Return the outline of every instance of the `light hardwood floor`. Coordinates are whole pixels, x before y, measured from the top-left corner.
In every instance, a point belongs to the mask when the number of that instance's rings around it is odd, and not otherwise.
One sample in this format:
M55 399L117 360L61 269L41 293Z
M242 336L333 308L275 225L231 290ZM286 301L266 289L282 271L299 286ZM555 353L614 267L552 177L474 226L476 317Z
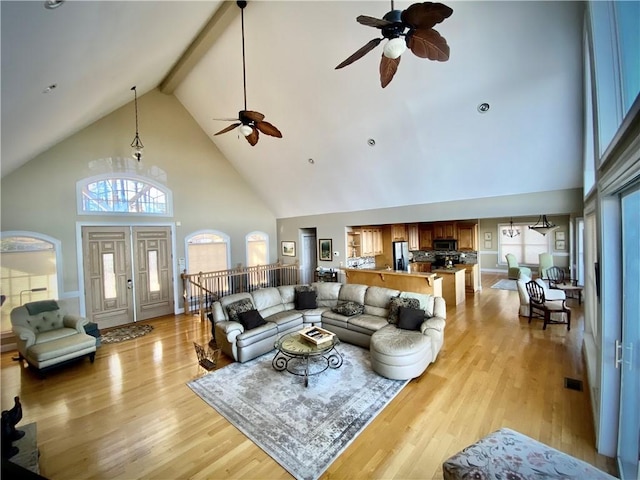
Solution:
M581 349L583 326L582 308L572 299L573 329L568 333L565 326L553 325L542 331L542 321L534 320L531 325L517 315L519 303L517 292L489 288L500 276L483 273L483 292L467 296L466 304L449 310L444 345L437 360L420 378L412 381L327 470L322 478L442 479L442 461L489 432L507 426L614 474L615 462L596 453L592 418L586 383L584 392L564 388L564 377L585 380ZM196 317L181 315L147 321L155 327L152 333L139 339L99 347L94 365L85 360L51 372L44 380L11 359L13 353L1 354L2 409L11 408L15 394L20 396L25 416L20 424L37 422L41 474L53 480L91 478L213 479L218 478L292 479L291 475L185 386L188 381L206 373L197 364L192 341L207 343L211 328Z

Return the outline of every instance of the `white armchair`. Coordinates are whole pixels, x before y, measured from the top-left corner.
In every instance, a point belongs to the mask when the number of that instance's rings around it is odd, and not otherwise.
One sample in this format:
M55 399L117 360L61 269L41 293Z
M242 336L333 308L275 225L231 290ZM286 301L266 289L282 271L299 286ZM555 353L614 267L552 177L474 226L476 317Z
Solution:
M12 329L16 336L19 355L35 368L41 370L81 356L88 355L93 364L96 348L96 338L85 333L84 326L88 321L84 318L68 314L63 311L54 299L28 303L11 311Z

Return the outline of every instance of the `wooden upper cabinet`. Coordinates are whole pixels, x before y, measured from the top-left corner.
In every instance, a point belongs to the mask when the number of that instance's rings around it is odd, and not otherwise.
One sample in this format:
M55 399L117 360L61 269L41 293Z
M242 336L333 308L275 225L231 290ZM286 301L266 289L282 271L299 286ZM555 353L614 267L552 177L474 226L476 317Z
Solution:
M405 224L393 224L391 227L391 237L392 241L407 241L407 230Z
M431 250L433 242L433 230L432 226L421 225L419 229L419 240L420 250Z
M477 251L477 224L469 223L457 223L457 230L458 250L463 251Z
M376 227L363 227L361 230L361 238L362 244L361 249L361 256L374 256L383 254L382 228Z
M383 242L382 228L374 227L372 230L373 252L373 255L381 255L384 253Z
M456 239L456 222L438 222L434 223L433 230L433 239Z
M418 224L407 224L408 248L411 252L412 251L420 250L420 243L419 228Z

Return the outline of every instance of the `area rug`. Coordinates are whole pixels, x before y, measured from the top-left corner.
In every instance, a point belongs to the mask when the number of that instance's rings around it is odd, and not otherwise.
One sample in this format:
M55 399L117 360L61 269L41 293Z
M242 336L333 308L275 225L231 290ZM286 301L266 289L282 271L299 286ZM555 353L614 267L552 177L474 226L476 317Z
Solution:
M506 290L517 291L517 289L516 280L506 279L502 279L498 281L498 282L491 286L491 288L496 289Z
M409 381L389 380L374 373L371 368L368 350L347 344L340 344L337 348L345 360L340 368L327 370L309 378L309 386L305 389L303 378L285 371L275 371L271 363L275 353L269 353L243 364L236 362L188 383L189 387L261 448L297 479L316 480L373 419L402 389Z
M153 330L153 326L146 324L132 324L125 326L116 328L101 334L100 338L102 343L116 343L136 338L141 337L149 333Z

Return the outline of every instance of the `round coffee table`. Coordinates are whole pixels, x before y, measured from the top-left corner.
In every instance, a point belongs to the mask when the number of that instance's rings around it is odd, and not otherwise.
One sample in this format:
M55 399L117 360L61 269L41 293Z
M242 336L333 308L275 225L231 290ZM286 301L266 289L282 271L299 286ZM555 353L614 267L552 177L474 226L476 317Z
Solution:
M303 376L305 387L308 387L308 376L320 374L329 368L338 368L343 364L343 359L339 352L335 348L340 342L336 334L327 342L317 345L301 337L298 331L281 336L275 343L275 347L277 351L272 361L273 368L278 371L287 371L295 375Z

